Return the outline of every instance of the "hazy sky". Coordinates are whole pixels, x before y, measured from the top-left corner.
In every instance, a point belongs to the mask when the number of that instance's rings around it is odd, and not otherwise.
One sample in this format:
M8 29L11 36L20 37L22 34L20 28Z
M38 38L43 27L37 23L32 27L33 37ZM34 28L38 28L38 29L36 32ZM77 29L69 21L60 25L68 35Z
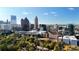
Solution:
M0 11L0 20L6 21L7 18L10 22L10 19L11 15L16 15L17 19L17 23L20 23L21 18L23 18L27 17L31 23L34 23L35 16L38 16L38 19L39 23L50 24L66 24L70 23L79 24L79 8L75 7L71 8L73 7L15 7L17 8L13 7L8 7L4 8L6 7L2 8L1 6Z

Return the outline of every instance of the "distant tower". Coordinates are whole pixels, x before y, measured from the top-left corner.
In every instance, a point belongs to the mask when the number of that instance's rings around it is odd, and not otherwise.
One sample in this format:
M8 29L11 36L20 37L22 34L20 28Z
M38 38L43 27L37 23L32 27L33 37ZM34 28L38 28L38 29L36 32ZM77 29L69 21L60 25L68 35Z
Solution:
M38 17L36 15L35 20L35 22L34 29L38 30Z
M8 24L9 23L8 18L6 22Z
M27 31L29 31L29 19L28 21L27 16L25 19L21 19L21 24L22 30Z
M11 15L11 24L16 24L16 16L15 15Z

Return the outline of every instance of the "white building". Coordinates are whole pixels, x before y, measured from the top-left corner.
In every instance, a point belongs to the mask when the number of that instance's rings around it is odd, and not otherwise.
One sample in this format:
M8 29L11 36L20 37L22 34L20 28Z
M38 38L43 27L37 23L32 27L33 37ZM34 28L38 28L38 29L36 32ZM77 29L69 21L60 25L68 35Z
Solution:
M45 31L41 31L34 30L30 31L16 31L16 33L25 34L26 34L36 35L41 34L39 35L44 34L47 32Z
M74 36L64 36L63 38L63 42L65 42L66 44L77 45L75 46L79 45L79 40ZM62 37L59 37L59 39L62 39Z
M0 30L11 30L12 28L10 24L0 24Z

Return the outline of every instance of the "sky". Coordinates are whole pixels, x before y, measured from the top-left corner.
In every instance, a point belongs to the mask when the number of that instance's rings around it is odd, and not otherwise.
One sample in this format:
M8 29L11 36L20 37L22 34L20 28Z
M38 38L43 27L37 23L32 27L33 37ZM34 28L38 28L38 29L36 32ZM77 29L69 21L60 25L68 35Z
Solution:
M39 23L42 24L67 24L71 23L75 24L79 24L79 8L77 7L1 7L0 10L0 20L2 21L6 21L8 18L9 22L11 19L11 15L16 15L17 19L17 22L19 25L22 17L24 19L26 17L29 19L30 23L34 23L35 16L39 17L38 18Z

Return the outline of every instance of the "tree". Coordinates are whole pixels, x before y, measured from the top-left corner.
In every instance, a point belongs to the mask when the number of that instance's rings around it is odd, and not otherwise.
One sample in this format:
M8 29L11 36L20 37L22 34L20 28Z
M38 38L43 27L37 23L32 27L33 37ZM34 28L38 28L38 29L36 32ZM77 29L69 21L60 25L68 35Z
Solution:
M1 44L0 46L0 50L3 51L7 51L8 49L6 44Z
M54 50L57 51L61 51L62 49L61 48L61 44L57 42L55 46L54 45Z

